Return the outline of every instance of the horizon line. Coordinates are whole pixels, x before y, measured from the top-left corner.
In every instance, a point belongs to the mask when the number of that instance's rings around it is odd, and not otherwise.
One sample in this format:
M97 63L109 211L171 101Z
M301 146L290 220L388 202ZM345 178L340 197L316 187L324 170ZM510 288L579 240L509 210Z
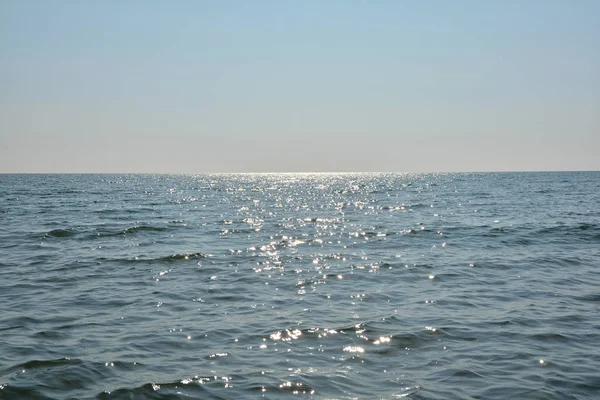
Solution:
M369 174L441 174L464 173L550 173L573 172L600 172L600 169L594 170L566 170L468 170L446 171L281 171L277 172L273 171L259 171L243 172L239 171L231 172L136 172L58 172L54 171L46 172L4 172L0 171L0 175L318 175Z

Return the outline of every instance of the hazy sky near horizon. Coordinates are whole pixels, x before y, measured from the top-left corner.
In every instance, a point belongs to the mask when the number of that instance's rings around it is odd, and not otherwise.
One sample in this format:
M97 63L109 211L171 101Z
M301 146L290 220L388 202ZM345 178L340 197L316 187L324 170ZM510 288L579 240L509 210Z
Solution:
M1 0L0 5L0 172L190 172L401 171L600 170L600 0L416 1L284 1L67 1Z

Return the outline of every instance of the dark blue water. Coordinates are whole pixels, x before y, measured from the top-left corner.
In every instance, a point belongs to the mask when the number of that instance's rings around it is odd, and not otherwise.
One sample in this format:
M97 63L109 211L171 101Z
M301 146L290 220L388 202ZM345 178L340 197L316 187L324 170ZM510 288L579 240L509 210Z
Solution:
M381 399L593 399L600 395L600 172L570 173L393 174L145 175L0 175L0 399L80 399L248 399L252 398Z

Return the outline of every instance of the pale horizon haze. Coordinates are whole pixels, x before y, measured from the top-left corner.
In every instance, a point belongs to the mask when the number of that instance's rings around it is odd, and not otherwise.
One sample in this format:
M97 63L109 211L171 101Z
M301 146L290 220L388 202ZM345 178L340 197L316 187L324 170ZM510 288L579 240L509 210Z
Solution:
M62 1L4 0L0 2L0 173L70 173L349 172L551 171L600 169L600 0L422 1Z

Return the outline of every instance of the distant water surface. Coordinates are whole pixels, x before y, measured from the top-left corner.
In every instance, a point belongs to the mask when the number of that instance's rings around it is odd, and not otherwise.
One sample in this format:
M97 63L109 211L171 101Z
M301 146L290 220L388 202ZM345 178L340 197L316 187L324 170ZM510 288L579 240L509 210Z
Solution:
M600 399L600 172L564 173L152 175L0 175L0 399L302 399Z

